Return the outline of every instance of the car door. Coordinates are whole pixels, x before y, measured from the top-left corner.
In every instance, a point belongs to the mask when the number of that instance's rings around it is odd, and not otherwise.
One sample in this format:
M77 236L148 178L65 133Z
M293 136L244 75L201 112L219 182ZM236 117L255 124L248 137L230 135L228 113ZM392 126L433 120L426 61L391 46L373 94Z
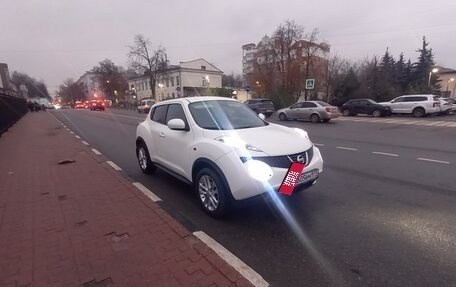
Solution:
M191 180L190 167L189 168L190 153L189 151L190 145L193 141L193 133L189 128L187 117L181 104L179 102L174 104L169 104L166 115L165 122L161 127L159 133L158 148L163 165L174 172ZM186 125L187 130L171 130L166 124L172 119L182 119Z
M287 112L287 117L290 118L294 119L299 118L299 114L300 110L302 107L302 102L298 103L297 103L290 107L290 108Z
M160 164L164 163L160 149L160 145L162 141L160 139L160 135L163 131L163 127L165 126L166 114L168 105L162 105L155 107L152 111L150 115L150 123L149 128L150 138L151 142L147 142L147 149L148 147L150 157L152 161Z
M304 102L303 101L302 106L299 110L299 118L308 120L313 112L316 111L317 106L315 103L309 102Z
M393 113L405 113L405 97L399 97L394 99L390 102L390 104L391 108Z
M358 102L357 109L357 113L360 114L368 114L369 112L370 103L366 100L359 100Z

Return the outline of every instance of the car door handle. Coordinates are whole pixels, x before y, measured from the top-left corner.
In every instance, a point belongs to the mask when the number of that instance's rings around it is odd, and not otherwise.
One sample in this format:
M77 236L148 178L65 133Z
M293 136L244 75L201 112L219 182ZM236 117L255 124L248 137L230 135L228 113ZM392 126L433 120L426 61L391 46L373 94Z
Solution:
M165 138L166 137L165 134L161 132L159 135L161 138Z

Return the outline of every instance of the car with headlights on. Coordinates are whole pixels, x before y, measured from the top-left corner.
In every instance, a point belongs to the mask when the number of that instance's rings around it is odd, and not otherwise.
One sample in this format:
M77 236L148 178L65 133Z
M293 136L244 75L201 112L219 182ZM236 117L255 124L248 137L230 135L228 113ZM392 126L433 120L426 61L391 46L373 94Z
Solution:
M262 114L258 115L238 100L218 97L190 97L162 101L153 106L147 118L137 126L136 137L136 153L140 168L146 174L154 173L158 167L181 180L192 185L202 208L211 216L218 217L227 213L231 208L244 200L277 192L292 162L305 163L305 168L296 186L296 190L302 190L312 186L316 181L323 169L323 160L319 150L311 141L306 131L266 122Z
M309 120L314 123L324 122L328 122L332 119L339 117L339 111L337 107L332 106L326 102L320 101L302 101L304 102L299 102L287 108L281 109L276 112L280 120L299 119Z

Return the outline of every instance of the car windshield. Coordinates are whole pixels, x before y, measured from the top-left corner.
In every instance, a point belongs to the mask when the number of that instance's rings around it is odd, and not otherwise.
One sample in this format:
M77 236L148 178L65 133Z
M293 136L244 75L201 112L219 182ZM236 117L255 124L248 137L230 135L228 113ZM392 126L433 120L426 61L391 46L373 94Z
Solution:
M241 103L236 101L222 100L215 100L211 101L203 101L192 103L189 106L190 111L197 125L204 129L219 130L228 130L250 128L265 126L267 123L260 119L257 115L244 105Z

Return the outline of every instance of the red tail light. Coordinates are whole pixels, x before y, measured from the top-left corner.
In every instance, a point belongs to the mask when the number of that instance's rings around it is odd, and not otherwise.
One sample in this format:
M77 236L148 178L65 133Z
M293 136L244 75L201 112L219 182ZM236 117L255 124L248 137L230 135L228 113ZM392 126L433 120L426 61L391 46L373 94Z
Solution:
M329 113L331 113L331 109L327 107L326 109L325 107L325 111Z

